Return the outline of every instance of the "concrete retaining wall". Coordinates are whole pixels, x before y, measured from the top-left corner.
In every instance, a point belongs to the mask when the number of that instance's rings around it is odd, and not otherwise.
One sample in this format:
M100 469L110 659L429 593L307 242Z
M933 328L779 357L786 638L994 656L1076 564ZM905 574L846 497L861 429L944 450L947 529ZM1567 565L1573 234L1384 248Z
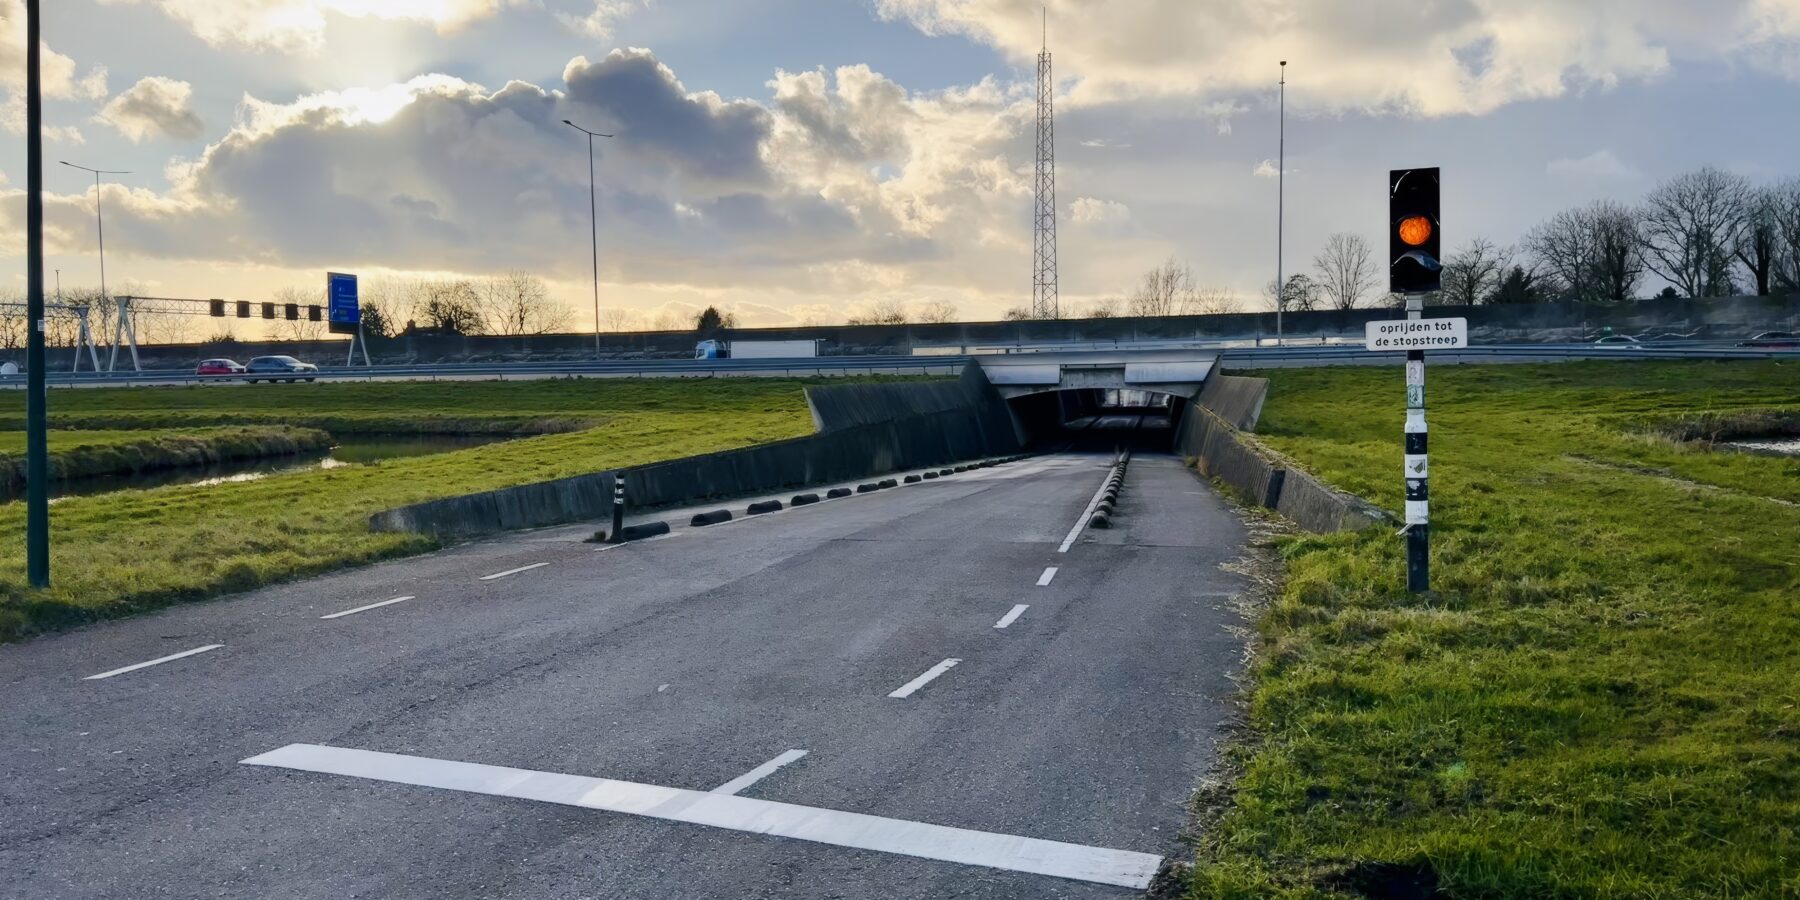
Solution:
M1211 411L1235 428L1244 431L1254 431L1268 391L1268 379L1223 375L1215 372L1206 380L1198 399L1200 405Z
M996 392L990 398L954 409L847 427L796 439L657 463L626 471L627 506L634 510L861 479L898 470L944 465L961 460L1019 452L1024 448L1012 416ZM425 533L442 538L465 538L507 530L541 527L603 518L611 514L614 474L604 472L444 499L384 511L370 517L371 530Z
M963 370L960 380L879 384L853 384L807 387L806 394L817 431L824 432L887 421L914 415L923 415L969 408L988 400L984 387L992 390L979 366L971 364Z
M1278 512L1308 530L1323 533L1363 529L1386 519L1386 514L1362 499L1331 489L1312 476L1264 454L1253 439L1204 406L1197 405L1189 409L1177 427L1176 453L1194 459L1201 474L1218 479L1234 489L1246 501Z

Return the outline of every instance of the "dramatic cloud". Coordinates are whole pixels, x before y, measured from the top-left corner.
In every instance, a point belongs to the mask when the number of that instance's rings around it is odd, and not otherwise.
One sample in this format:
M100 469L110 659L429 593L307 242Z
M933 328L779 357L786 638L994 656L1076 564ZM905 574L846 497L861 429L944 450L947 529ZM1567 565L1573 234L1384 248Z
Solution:
M1080 197L1070 204L1069 213L1069 221L1079 226L1086 226L1104 229L1117 229L1129 223L1131 216L1130 208L1123 203L1086 197Z
M108 250L137 258L310 268L342 266L479 273L521 268L568 279L585 275L588 210L587 141L562 123L563 118L618 137L597 142L603 275L650 290L755 292L804 306L824 296L897 296L920 301L1010 286L1012 270L991 261L1025 253L1029 171L1006 158L1029 112L1023 100L987 82L970 89L915 96L861 65L834 72L778 73L768 104L690 91L647 50L623 50L593 62L578 57L567 65L561 90L515 81L496 91L440 74L382 88L312 94L281 104L245 97L234 128L197 158L170 166L171 188L160 193L107 184ZM93 196L47 196L50 244L58 252L86 252ZM1 230L17 230L21 204L12 190Z
M1049 4L1050 40L1060 76L1078 80L1072 100L1087 104L1125 97L1234 95L1273 90L1278 60L1289 59L1289 100L1305 108L1372 111L1429 117L1486 112L1516 101L1557 97L1574 90L1663 75L1675 59L1733 60L1741 57L1800 78L1793 42L1800 34L1796 0L1474 0L1365 0L1300 0L1276 5L1262 0L1145 0L1121 4L1104 0L1053 0ZM1020 62L1037 53L1042 40L1036 6L1008 0L876 0L882 15L911 22L928 33L957 33L991 45Z
M560 11L555 12L556 19L575 32L591 37L604 40L611 38L618 23L636 11L642 4L633 0L591 0L593 7L587 14L581 15Z
M24 11L22 0L0 0L0 126L15 134L23 133L25 126L24 86L26 65L26 51ZM97 66L80 75L75 60L44 45L40 45L40 73L42 94L48 99L101 99L107 96L107 69ZM45 140L72 143L82 143L80 132L72 127L45 126Z
M205 125L192 107L192 86L186 82L155 76L140 79L134 86L115 97L103 108L97 118L113 126L135 143L163 136L190 141L201 136Z
M491 15L518 0L101 0L112 3L149 3L187 27L203 40L216 46L233 45L268 48L286 51L315 51L323 46L329 13L347 17L420 22L446 31Z

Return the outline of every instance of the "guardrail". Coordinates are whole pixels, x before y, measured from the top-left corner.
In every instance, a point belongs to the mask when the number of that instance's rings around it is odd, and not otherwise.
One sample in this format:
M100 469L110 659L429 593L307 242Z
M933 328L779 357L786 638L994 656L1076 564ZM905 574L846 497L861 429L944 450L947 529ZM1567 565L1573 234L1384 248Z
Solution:
M325 381L542 379L560 377L837 377L865 374L908 375L955 374L969 361L983 356L848 356L793 359L701 360L625 360L501 363L448 363L362 367L327 366L305 376ZM1430 353L1431 360L1444 363L1551 362L1578 359L1628 360L1657 359L1800 359L1800 350L1751 348L1685 342L1654 345L1525 344L1487 345ZM1194 348L1219 355L1221 363L1239 368L1303 366L1399 364L1404 354L1366 351L1359 346ZM120 373L49 373L49 383L56 387L180 385L243 382L248 376L198 376L185 370ZM0 376L0 389L25 387L25 376ZM268 380L268 373L257 375L258 380Z

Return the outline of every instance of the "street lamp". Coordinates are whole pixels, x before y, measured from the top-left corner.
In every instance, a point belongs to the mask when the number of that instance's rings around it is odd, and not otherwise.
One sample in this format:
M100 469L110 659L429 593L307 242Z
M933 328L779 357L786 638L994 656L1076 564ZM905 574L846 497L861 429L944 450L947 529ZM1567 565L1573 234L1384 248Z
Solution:
M1275 285L1275 300L1277 308L1277 348L1284 344L1283 317L1285 298L1283 246L1284 238L1285 186L1285 69L1288 61L1283 60L1279 62L1281 68L1279 112L1278 185L1278 242L1277 277Z
M597 137L611 138L615 135L594 132L577 125L568 119L564 119L563 123L587 135L590 170L590 212L592 232L591 243L593 262L593 296L596 360L601 358L601 328L598 285L598 262L597 207L594 168L593 139Z
M97 229L98 236L100 265L100 285L103 299L108 297L106 286L104 256L104 239L103 218L101 208L101 176L105 174L132 174L128 171L116 170L101 170L79 165L66 161L58 161L63 165L92 173L95 177Z

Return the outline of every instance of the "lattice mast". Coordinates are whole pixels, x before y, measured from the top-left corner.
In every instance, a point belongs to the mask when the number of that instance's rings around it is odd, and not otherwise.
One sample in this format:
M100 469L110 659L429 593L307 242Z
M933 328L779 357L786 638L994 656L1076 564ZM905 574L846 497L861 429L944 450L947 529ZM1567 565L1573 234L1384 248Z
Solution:
M1038 104L1035 185L1033 297L1031 311L1035 319L1055 319L1060 317L1056 241L1056 211L1052 59L1047 47L1047 9L1044 14L1044 44L1038 58Z

